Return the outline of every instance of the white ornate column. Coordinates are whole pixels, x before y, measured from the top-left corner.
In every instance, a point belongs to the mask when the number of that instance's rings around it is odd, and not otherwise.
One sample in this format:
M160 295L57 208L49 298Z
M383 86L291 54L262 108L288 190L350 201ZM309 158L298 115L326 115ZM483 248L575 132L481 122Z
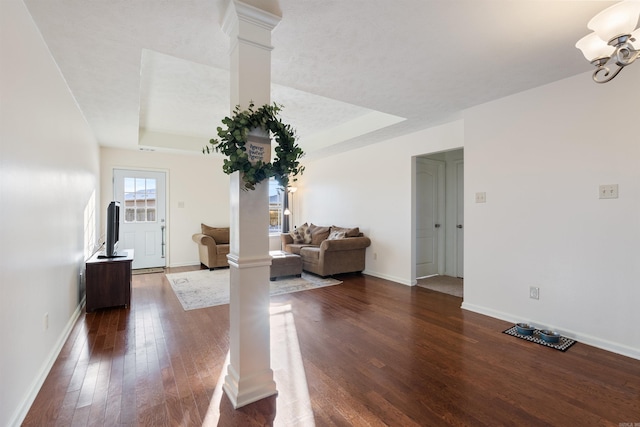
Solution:
M253 191L243 191L243 181L238 171L231 175L230 201L231 209L231 238L228 258L230 267L230 360L223 388L235 408L241 407L277 393L270 361L269 272L270 265L268 231L269 223L268 182L258 183ZM271 32L280 21L280 17L241 2L232 0L225 13L223 29L230 37L231 79L231 110L238 104L244 111L252 101L258 107L270 103L271 67Z

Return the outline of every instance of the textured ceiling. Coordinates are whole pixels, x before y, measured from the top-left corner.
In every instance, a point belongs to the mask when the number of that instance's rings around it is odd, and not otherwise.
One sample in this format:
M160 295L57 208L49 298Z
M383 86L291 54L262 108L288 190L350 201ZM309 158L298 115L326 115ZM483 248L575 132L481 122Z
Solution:
M592 70L573 44L588 32L586 24L592 16L614 2L603 1L491 0L253 0L247 2L283 15L272 36L272 100L284 105L283 118L297 129L300 144L311 156L322 156L379 141L455 119L465 108ZM229 114L229 40L220 27L227 0L24 0L72 92L101 145L135 149L154 147L154 140L143 135L160 134L167 136L157 147L194 150L213 137L222 117Z

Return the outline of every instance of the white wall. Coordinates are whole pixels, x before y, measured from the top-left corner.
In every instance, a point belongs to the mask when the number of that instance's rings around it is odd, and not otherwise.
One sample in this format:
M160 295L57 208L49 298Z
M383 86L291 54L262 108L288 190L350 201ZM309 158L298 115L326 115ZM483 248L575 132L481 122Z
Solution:
M612 82L603 85L593 84L588 73L476 107L465 112L465 292L464 307L512 321L531 321L536 325L556 328L583 341L640 359L640 317L640 151L639 123L640 65L625 70ZM598 200L599 184L619 184L620 198L613 200ZM486 191L487 204L474 204L474 193ZM540 300L529 299L529 286L540 287Z
M463 146L463 121L456 121L413 134L327 158L305 163L306 169L295 195L294 221L297 226L307 221L320 225L359 226L364 234L371 238L373 244L367 249L365 273L407 284L413 284L416 257L412 254L413 222L413 200L412 183L414 176L412 169L412 156L454 149Z
M101 194L100 209L104 210L113 196L112 176L114 168L136 169L165 171L167 175L167 266L199 265L197 244L192 241L192 234L200 232L202 222L211 226L230 226L229 189L229 176L222 171L222 157L200 154L181 154L117 149L102 147L101 152ZM100 230L104 230L103 224Z
M26 8L20 0L2 0L0 18L1 42L0 91L0 323L0 426L17 425L22 421L79 313L84 291L79 279L84 263L84 211L96 189L98 169L98 150L96 142ZM48 312L48 329L43 320Z

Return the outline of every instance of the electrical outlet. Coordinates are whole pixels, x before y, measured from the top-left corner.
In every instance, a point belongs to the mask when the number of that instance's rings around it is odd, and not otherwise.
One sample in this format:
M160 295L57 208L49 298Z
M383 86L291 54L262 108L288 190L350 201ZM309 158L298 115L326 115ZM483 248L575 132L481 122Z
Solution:
M475 202L478 203L486 203L486 192L479 192L475 193Z
M539 287L535 287L531 286L530 289L529 294L529 298L538 300L539 298Z

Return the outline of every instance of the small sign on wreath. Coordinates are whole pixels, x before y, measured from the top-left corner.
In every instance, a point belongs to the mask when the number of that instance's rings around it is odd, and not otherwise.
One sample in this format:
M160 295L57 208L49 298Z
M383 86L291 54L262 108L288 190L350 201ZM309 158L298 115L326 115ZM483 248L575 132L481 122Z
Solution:
M247 139L247 149L249 161L252 165L256 165L259 161L265 163L269 163L271 156L271 141L268 132L265 132L260 129L254 129L249 131Z
M226 156L223 165L223 171L227 174L239 171L244 182L244 190L254 190L256 184L271 177L275 178L283 188L288 188L290 179L297 180L297 176L303 174L304 168L300 163L300 159L304 156L304 152L295 142L295 133L291 126L283 123L277 116L282 107L276 104L263 106L254 111L254 104L250 103L248 110L241 111L239 105L235 107L233 117L225 117L222 121L226 128L218 127L217 132L220 139L212 139L208 142L214 147L204 146L203 153L219 152ZM274 135L277 144L275 148L276 158L271 162L270 134ZM256 131L262 135L256 136Z

